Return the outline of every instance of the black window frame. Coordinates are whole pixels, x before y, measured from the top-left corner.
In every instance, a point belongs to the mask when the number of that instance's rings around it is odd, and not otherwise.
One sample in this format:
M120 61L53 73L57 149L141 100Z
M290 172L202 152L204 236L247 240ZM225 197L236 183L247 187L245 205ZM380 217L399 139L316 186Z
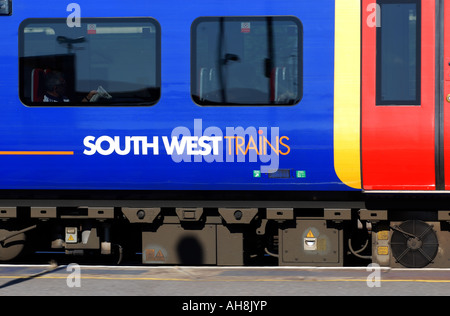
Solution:
M160 101L161 97L162 84L161 77L161 25L155 18L151 17L89 17L85 18L81 17L81 25L107 23L125 23L130 22L141 23L150 23L155 29L155 78L155 88L156 90L155 97L147 101L138 101L103 103L85 103L80 101L66 102L35 102L29 101L25 98L24 87L24 74L25 72L23 59L24 57L24 32L26 27L31 24L42 24L49 23L49 27L53 23L67 23L67 18L28 18L22 21L19 26L18 36L19 66L19 98L24 105L30 107L118 107L134 107L139 106L146 107L155 105Z
M281 15L279 16L202 16L195 19L191 26L191 74L190 93L192 101L197 105L202 107L219 106L233 106L268 107L266 106L279 107L294 106L299 104L303 98L303 26L302 22L298 17L290 15ZM274 21L293 21L297 26L298 30L297 34L298 38L297 71L298 76L297 80L298 84L297 94L297 98L294 103L290 104L262 103L263 104L247 103L213 102L201 102L199 97L194 92L197 88L199 77L197 73L197 61L196 48L197 46L196 31L198 25L203 22L219 22L221 19L226 22L230 21L241 22L250 22L263 21L271 18Z
M376 106L421 106L421 75L422 55L421 51L422 45L422 31L421 27L422 11L422 0L377 0L377 3L381 11L381 25L383 22L383 12L382 8L383 4L416 4L416 81L415 94L416 98L413 100L382 100L382 35L384 30L382 25L376 29Z

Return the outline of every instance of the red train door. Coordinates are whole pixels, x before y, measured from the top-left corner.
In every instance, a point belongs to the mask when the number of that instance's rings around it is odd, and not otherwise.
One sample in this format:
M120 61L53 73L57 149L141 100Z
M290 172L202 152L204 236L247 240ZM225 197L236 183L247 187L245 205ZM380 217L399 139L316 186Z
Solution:
M441 58L441 75L443 83L442 88L441 99L443 111L443 143L443 150L440 157L441 161L444 161L444 172L442 172L444 175L445 189L450 191L450 22L449 18L450 14L450 0L440 0L444 2L439 4L441 7L439 19L442 21L440 26L441 28L440 32L442 34L440 46L443 51L443 54Z
M440 0L377 0L362 0L362 114L362 171L363 189L368 190L434 190L439 188L440 148L440 101L436 99L436 83L439 78L439 46L436 41L436 36L440 37L438 20ZM450 113L445 117L450 123ZM450 0L445 0L446 8Z

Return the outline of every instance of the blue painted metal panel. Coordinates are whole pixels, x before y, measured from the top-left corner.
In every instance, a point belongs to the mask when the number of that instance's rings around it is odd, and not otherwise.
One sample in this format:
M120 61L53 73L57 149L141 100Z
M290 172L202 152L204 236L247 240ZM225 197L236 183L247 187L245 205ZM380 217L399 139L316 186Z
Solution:
M66 9L68 2L53 0L44 2L13 0L13 16L0 17L1 40L0 45L0 151L74 151L74 156L40 156L0 155L0 189L102 189L147 190L351 190L337 178L334 170L333 151L334 10L334 0L309 1L287 0L268 1L254 0L240 1L197 0L190 2L176 0L78 1L82 17L153 17L160 23L162 31L162 93L160 101L152 107L58 107L50 108L25 106L20 102L18 92L18 25L27 18L68 17ZM292 15L300 19L303 25L303 99L296 106L235 107L200 107L192 101L190 93L190 34L192 22L200 16L261 16ZM258 157L251 163L247 154L244 162L226 161L227 140L223 140L223 162L208 162L202 157L192 158L190 162L176 162L177 158L166 153L162 137L170 137L175 128L186 127L193 136L209 128L222 131L224 137L228 128L267 128L269 140L278 127L279 135L289 137L283 141L289 148L289 154L279 156L279 169L290 169L291 177L284 179L269 178L266 174L254 178L254 171L270 164ZM123 143L126 136L147 136L150 142L155 135L159 140L159 154L155 156L150 148L148 155L85 155L85 136L105 136L119 136ZM296 178L296 171L302 171L302 177ZM288 147L280 147L285 153Z

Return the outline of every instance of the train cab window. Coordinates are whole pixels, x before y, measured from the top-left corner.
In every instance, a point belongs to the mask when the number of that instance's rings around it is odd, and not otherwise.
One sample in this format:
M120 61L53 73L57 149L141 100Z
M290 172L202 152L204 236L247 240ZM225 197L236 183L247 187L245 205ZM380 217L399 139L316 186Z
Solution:
M420 78L421 56L421 31L420 0L377 0L381 10L381 27L377 27L377 67L376 65L377 86L376 93L377 105L420 105Z
M297 104L302 99L302 48L303 34L302 23L295 17L285 16L275 17L202 17L195 20L191 29L191 89L192 99L199 105L207 106L216 105L269 105L280 106Z
M157 21L151 18L82 18L80 27L68 27L66 19L33 19L22 21L19 30L19 92L21 101L28 106L134 106L144 106L153 105L159 100L161 83L160 74L160 27Z

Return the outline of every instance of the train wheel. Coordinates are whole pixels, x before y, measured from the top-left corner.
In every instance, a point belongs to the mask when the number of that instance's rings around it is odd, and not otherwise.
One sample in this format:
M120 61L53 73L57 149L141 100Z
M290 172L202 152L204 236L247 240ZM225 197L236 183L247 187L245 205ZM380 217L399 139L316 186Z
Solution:
M410 268L423 268L433 261L437 254L439 245L436 233L433 229L433 226L418 220L409 220L398 226L391 227L394 231L391 238L391 247L393 255L397 261L404 266Z
M26 238L25 233L21 233L13 235L15 232L7 229L0 229L0 261L8 261L13 259L17 257L22 251L25 245ZM8 237L12 235L12 237Z

